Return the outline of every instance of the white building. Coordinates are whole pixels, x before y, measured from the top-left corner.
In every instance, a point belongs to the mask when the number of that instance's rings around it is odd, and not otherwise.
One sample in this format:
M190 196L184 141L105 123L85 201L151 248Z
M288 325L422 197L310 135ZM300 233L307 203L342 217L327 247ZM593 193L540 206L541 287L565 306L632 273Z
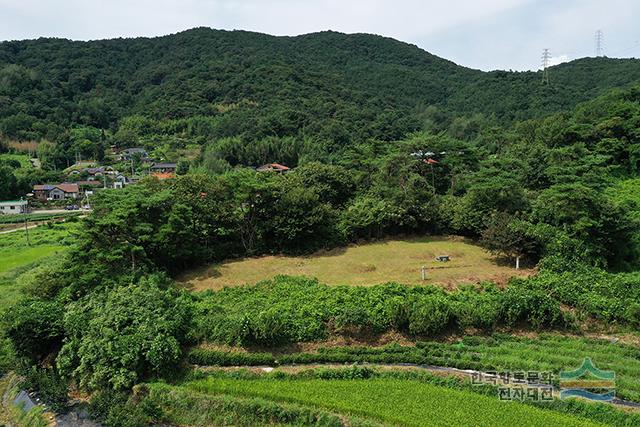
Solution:
M28 203L29 202L22 200L18 201L8 201L0 202L0 214L16 214L27 213Z

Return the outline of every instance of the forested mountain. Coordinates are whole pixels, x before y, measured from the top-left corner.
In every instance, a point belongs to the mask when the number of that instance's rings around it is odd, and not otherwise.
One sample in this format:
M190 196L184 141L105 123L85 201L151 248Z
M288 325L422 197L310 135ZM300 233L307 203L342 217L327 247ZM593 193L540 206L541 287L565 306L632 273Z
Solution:
M428 53L412 45L373 35L326 32L294 37L278 37L242 31L219 31L206 28L199 28L176 34L155 38L120 39L82 42L57 39L0 42L0 131L5 137L21 139L46 138L55 142L67 141L66 129L78 125L116 131L124 118L136 115L151 119L134 130L140 134L185 135L206 140L235 136L254 141L269 137L314 138L333 147L370 139L389 141L428 127L448 127L456 115L481 114L484 119L499 124L536 117L570 108L611 88L623 86L640 80L640 61L599 58L582 59L551 68L551 86L542 86L540 73L496 71L487 73L462 67Z

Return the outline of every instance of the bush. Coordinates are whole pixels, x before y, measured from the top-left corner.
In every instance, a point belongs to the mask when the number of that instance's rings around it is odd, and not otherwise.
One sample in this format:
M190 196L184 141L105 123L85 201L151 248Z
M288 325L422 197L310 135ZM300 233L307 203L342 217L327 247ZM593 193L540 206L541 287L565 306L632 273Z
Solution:
M95 291L82 299L71 304L65 316L65 329L68 338L58 356L57 365L61 371L77 380L81 386L91 389L108 388L123 390L128 388L145 377L164 373L175 368L181 357L181 347L186 341L190 318L190 307L188 298L173 290L166 290L159 287L154 278L150 277L135 284L109 290Z
M499 320L501 305L501 295L495 288L488 291L481 292L475 289L463 290L452 295L453 300L452 305L452 310L457 322L458 326L463 329L471 327L486 330L492 330L497 324Z
M93 394L89 407L89 413L93 419L100 422L107 427L142 427L150 425L152 420L156 420L159 416L159 411L152 402L144 398L136 402L133 397L126 393L112 390L103 390Z
M63 412L67 409L68 401L68 381L61 377L55 369L51 368L40 368L31 366L23 370L24 379L23 387L29 390L37 392L39 396L50 409L55 412Z
M517 286L509 286L503 295L501 311L501 319L509 326L516 326L521 323L525 323L531 327L539 329L545 327L564 327L564 319L560 307L560 302L554 299L546 293L540 290L533 289Z
M432 295L423 297L413 303L409 317L409 332L415 335L426 336L437 334L442 332L448 327L451 317L451 309L450 304L444 295Z
M20 356L26 357L35 362L42 360L61 346L64 333L63 325L64 307L56 301L47 301L33 298L20 301L7 311L3 320L5 327L6 334L11 340L16 352Z

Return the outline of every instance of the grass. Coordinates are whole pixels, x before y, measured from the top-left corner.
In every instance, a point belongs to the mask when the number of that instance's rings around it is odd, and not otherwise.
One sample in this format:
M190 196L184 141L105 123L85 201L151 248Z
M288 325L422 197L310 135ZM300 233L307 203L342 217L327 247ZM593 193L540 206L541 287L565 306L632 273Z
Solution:
M0 315L22 297L20 282L17 280L19 276L37 265L44 260L55 255L65 252L72 240L71 231L74 226L71 222L63 224L57 224L45 225L29 231L31 246L27 245L25 232L17 232L0 234ZM0 374L11 367L14 361L12 351L7 339L2 335L4 331L0 330Z
M49 213L38 213L20 214L6 215L0 216L0 224L9 224L24 223L25 218L29 221L33 222L38 221L42 221L60 218L65 218L82 215L84 213L77 211L67 211L69 212Z
M20 162L21 168L27 169L31 169L33 167L29 159L29 156L25 154L12 154L6 153L4 154L0 154L0 160L16 160Z
M153 406L162 409L161 421L170 425L191 426L214 426L231 425L240 427L269 426L292 426L341 427L347 425L351 427L379 427L381 424L369 420L346 416L317 409L289 403L281 403L259 398L247 398L225 395L215 395L196 392L183 387L176 387L161 383L153 383L142 386L149 389L149 398Z
M607 340L580 338L558 335L544 334L536 338L518 337L495 333L492 337L469 337L453 342L420 342L415 346L404 346L394 345L376 348L360 347L343 347L321 348L316 352L273 355L269 353L243 353L198 349L192 350L189 357L192 362L198 364L239 365L252 365L255 359L257 365L272 364L359 363L411 363L487 371L528 372L552 372L556 378L560 370L569 370L577 368L585 357L590 357L597 368L616 372L616 390L618 397L640 402L640 348L634 345L614 343Z
M0 426L5 426L45 427L48 425L42 407L36 407L27 412L17 406L13 405L12 400L17 396L18 390L17 384L20 379L14 374L8 374L0 378ZM2 398L6 395L6 401Z
M18 231L4 234L0 234L0 276L4 274L33 263L45 257L64 251L68 243L69 231L73 225L61 224L51 224L28 230L29 234L30 245L27 244L26 235L24 231Z
M465 425L484 426L507 425L534 426L587 426L596 424L578 417L548 411L516 403L506 403L490 397L467 391L446 388L415 380L406 380L391 378L376 378L364 380L282 379L267 378L263 379L238 379L212 377L187 383L181 386L200 393L258 398L275 401L306 405L353 416L359 416L374 419L386 424L412 426L460 426Z
M180 282L194 290L220 289L226 286L237 286L272 278L277 275L309 276L318 278L320 282L332 285L342 284L353 285L370 285L393 281L406 284L426 284L438 283L448 285L453 285L464 282L473 283L490 280L503 284L510 276L531 274L531 270L522 270L518 272L510 266L499 265L486 251L466 240L454 237L426 237L401 240L390 240L326 251L303 257L268 256L229 261L191 272L179 278ZM452 261L445 263L434 261L437 255L449 255ZM426 282L421 280L421 266L428 267Z

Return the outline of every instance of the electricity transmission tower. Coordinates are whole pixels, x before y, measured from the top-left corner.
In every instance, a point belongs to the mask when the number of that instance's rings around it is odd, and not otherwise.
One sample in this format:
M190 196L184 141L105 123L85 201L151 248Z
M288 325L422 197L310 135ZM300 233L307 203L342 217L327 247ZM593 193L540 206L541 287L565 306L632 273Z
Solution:
M542 83L548 85L549 83L549 75L548 68L550 64L551 55L549 50L550 49L546 48L543 50L542 59L542 71L543 69L542 78Z
M595 34L596 57L600 57L604 56L604 35L602 30L597 30Z

